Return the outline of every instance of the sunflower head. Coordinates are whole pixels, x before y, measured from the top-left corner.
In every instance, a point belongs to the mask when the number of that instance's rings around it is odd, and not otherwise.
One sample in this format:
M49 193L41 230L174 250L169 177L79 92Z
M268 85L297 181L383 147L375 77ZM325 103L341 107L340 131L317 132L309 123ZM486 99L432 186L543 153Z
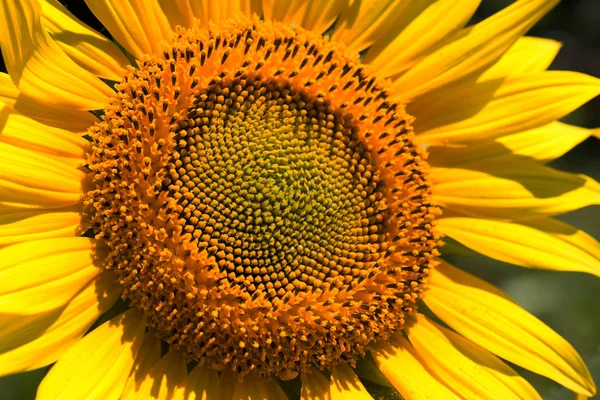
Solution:
M485 21L467 26L480 0L403 1L399 0L223 0L85 0L111 36L111 40L86 26L55 0L0 0L0 45L9 73L0 78L0 375L38 369L52 364L38 390L38 399L187 399L256 400L368 399L382 394L411 399L541 399L534 388L502 359L549 378L584 397L595 395L594 382L579 355L566 341L497 288L449 264L452 247L438 251L442 234L485 256L524 267L586 272L600 276L600 244L583 232L552 217L600 202L600 185L589 177L561 172L545 165L593 133L557 120L600 92L598 79L566 71L546 71L560 46L554 41L522 36L557 0L520 0Z
M89 129L94 144L88 160L96 187L86 198L97 238L106 240L110 250L104 268L116 271L124 294L143 310L150 324L170 343L196 360L216 369L231 368L243 374L252 371L267 376L307 370L312 365L326 367L362 356L369 343L399 331L412 313L436 253L437 237L432 228L434 213L424 151L415 146L411 121L402 104L389 101L384 83L370 75L364 66L341 47L308 31L254 18L231 21L208 29L180 29L173 42L159 55L146 57L124 77L101 122Z

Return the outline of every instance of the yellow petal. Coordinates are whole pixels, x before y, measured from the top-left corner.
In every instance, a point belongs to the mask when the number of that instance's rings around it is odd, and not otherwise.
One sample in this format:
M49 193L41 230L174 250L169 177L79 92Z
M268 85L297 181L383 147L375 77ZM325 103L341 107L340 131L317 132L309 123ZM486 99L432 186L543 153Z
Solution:
M343 10L350 6L350 0L333 0L329 1L313 0L290 0L286 1L270 0L263 0L264 19L283 22L285 24L299 26L303 28L319 34L324 33L333 23Z
M67 351L50 370L41 383L37 392L37 399L42 400L99 399L108 400L120 398L126 381L142 342L145 325L140 311L136 309L131 309L108 321L85 336Z
M226 369L220 373L220 400L231 400L232 398L233 392L238 380L237 374L230 369Z
M437 226L440 231L464 245L489 257L521 266L562 271L573 271L589 273L600 277L600 243L584 232L558 220L547 218L530 220L520 223L515 223L474 218L451 217L438 219Z
M200 17L195 15L194 6L200 3L199 1L185 0L158 0L159 3L173 30L178 26L181 26L185 28L190 28L194 26L194 20Z
M301 380L302 384L301 391L301 400L332 400L330 392L330 382L325 378L321 372L313 368L312 373L305 373L301 375Z
M330 392L331 400L343 400L347 399L366 400L371 400L373 399L352 369L347 364L340 364L340 365L333 367L330 380Z
M130 372L121 397L124 399L136 398L145 381L149 379L153 382L148 374L151 368L161 357L161 343L160 338L156 337L156 333L152 331L148 331L145 335L141 346L136 356L134 365Z
M383 32L377 32L379 35L365 56L365 61L379 76L386 77L396 75L405 71L418 60L439 48L469 21L479 5L480 0L455 0L421 1L398 2L407 6L400 12L394 12L397 17L404 17L398 21L390 21Z
M275 382L268 382L267 385L268 399L271 400L289 400L288 397L278 384Z
M459 168L432 168L434 198L439 204L467 215L487 218L508 219L527 219L560 214L594 204L600 204L600 184L589 177L563 172L532 162L521 162L517 159L510 162L502 161L495 163L489 162L473 162L463 165Z
M502 146L508 149L514 154L529 157L544 162L548 162L563 155L590 136L593 131L591 130L571 125L556 121L538 128L497 138L496 141Z
M84 110L67 109L38 103L32 99L20 95L20 92L13 83L8 74L0 73L0 106L3 109L2 113L7 112L4 106L9 106L19 113L49 126L55 127L79 133L79 136L83 135L90 126L97 120L95 116L89 112ZM5 118L3 113L1 118Z
M100 21L108 30L117 42L138 59L145 54L155 54L162 53L162 43L166 40L170 40L173 34L169 22L157 0L84 0L89 8Z
M99 274L99 269L92 264L92 244L91 239L80 237L45 239L20 243L0 249L0 313L26 314L34 314L60 308L70 301L73 297L78 292Z
M128 60L114 43L85 24L78 19L56 0L40 0L42 12L42 23L62 50L81 67L100 77L120 82L123 74L123 68L129 64Z
M186 363L182 353L172 350L153 364L145 374L141 369L138 372L140 377L137 381L133 391L123 391L123 398L130 400L136 400L159 399L164 400L176 398L174 393L179 392L183 385L183 382L187 375L186 367ZM154 348L151 355L146 358L152 358L155 353Z
M9 180L23 185L27 185L35 188L68 192L80 192L82 175L81 171L68 166L63 163L61 158L51 155L27 149L22 146L17 146L6 143L2 139L0 142L0 179Z
M350 6L344 9L335 24L332 36L333 41L343 44L351 51L358 53L370 47L377 41L394 36L428 5L429 1L415 1L407 2L396 0L365 0L352 2Z
M235 17L240 15L244 15L250 17L254 14L262 15L262 2L259 0L224 0L220 1L204 0L158 0L173 29L179 25L188 28L194 26L194 19L198 19L202 27L209 27L209 21L217 22Z
M372 357L367 357L357 360L355 371L358 376L363 379L389 388L393 388L393 385L389 381L382 373L377 366L375 362Z
M486 140L459 147L430 147L428 160L431 165L447 167L456 166L479 160L501 160L508 163L515 160L515 155L522 159L531 159L545 163L561 156L590 136L593 131L588 129L578 127L556 121L541 127L500 137L492 141Z
M580 357L568 342L542 322L515 303L504 293L490 284L443 262L429 278L429 288L424 297L425 302L429 308L449 326L470 340L497 355L515 364L547 377L576 392L591 395L596 391L589 372Z
M418 140L429 145L444 145L450 143L466 143L477 140L494 138L539 127L561 118L596 96L600 93L600 80L583 74L567 71L546 71L535 74L473 84L467 84L449 88L434 94L424 96L408 107L408 111L417 118L415 129L419 133Z
M81 197L80 193L56 191L33 188L10 181L0 179L0 196L2 199L0 205L4 205L16 207L42 209L49 208L66 207L78 203ZM45 177L50 176L47 174L41 174ZM71 181L69 183L74 185L75 183Z
M85 174L81 171L47 155L0 142L0 204L11 206L27 208L52 208L69 206L78 203L82 195L81 183Z
M478 78L478 81L482 81L532 73L545 71L553 61L561 47L561 43L550 39L526 36L520 38L500 59L500 60Z
M12 106L16 100L19 94L19 90L16 87L7 73L0 72L0 102Z
M447 386L434 376L424 367L423 362L417 355L411 344L402 336L398 334L392 337L387 341L383 341L376 343L371 351L375 361L381 371L406 400L433 400L460 399Z
M104 272L78 292L65 307L49 313L23 316L17 315L0 314L0 376L34 370L56 362L64 352L79 341L97 319L113 305L120 295L119 287L116 283L116 278L112 273Z
M160 386L157 399L164 400L172 399L175 392L182 388L184 380L187 376L187 367L185 359L182 353L175 350L171 350L154 365L150 371L150 375L161 378L160 381ZM151 390L143 399L148 399L153 398Z
M12 107L18 112L44 124L50 126L66 130L81 136L87 133L87 129L95 123L98 119L91 113L85 110L69 109L56 107L38 102L30 98L19 96Z
M489 18L460 33L459 38L429 55L419 62L392 84L391 89L394 99L407 102L419 95L453 82L470 75L482 72L497 62L500 58L517 40L521 36L553 7L559 0L520 0Z
M245 376L243 380L236 379L231 400L287 400L287 399L281 389L277 390L278 386L276 382L251 376ZM221 396L223 396L224 390L221 391Z
M184 381L182 390L177 391L173 400L208 400L219 399L220 393L220 386L219 377L217 371L196 366Z
M466 399L484 398L508 400L513 399L542 399L531 385L511 368L488 351L451 331L436 324L425 316L418 314L416 323L408 329L408 337L420 357L430 370L456 392Z
M83 232L80 226L82 217L80 212L67 211L59 212L51 212L31 210L13 209L9 213L7 208L0 208L0 247L3 246L28 241L50 238L66 238L80 236Z
M5 0L0 7L0 43L6 66L12 80L22 95L47 105L82 110L93 110L103 108L107 98L113 91L91 73L80 67L63 52L41 25L41 8L37 0Z
M4 143L18 147L52 155L59 159L72 165L74 161L69 161L66 159L73 159L79 163L83 162L85 155L85 150L88 146L88 142L84 139L67 131L45 125L36 121L13 110L8 106L0 104L0 143Z

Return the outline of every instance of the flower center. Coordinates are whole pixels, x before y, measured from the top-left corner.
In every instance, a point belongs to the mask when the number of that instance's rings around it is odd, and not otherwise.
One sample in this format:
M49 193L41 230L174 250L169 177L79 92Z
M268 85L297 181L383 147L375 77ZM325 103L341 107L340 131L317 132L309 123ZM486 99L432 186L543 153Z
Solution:
M147 322L166 341L208 367L277 376L353 360L364 353L370 343L401 329L407 316L413 313L424 280L436 254L437 238L431 227L434 213L423 152L414 145L410 120L402 105L391 102L378 81L340 47L306 31L255 20L230 21L209 30L181 29L162 56L146 56L136 69L129 70L103 117L89 132L93 142L88 164L94 175L95 187L85 198L97 237L109 246L104 268L116 271L125 296L145 312Z
M245 292L269 299L284 299L295 291L329 290L355 285L367 274L374 263L383 257L387 241L384 224L388 214L378 171L349 116L284 81L252 75L216 84L201 93L192 108L174 131L175 144L164 186L179 203L176 210L185 239L212 257L220 270L228 274L223 279Z

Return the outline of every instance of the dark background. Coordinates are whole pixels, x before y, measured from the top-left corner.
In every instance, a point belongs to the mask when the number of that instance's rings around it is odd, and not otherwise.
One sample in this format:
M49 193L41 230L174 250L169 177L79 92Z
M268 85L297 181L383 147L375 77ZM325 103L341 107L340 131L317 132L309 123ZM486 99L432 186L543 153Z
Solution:
M455 256L452 261L469 271L502 287L524 307L544 321L569 341L581 354L592 373L597 385L600 384L600 279L580 273L565 273L531 270L513 266L478 256ZM531 31L529 35L550 38L563 42L563 46L551 69L577 71L600 77L600 0L564 0ZM600 139L589 138L563 157L553 162L551 166L567 171L584 173L600 181ZM0 399L17 400L33 399L39 381L43 378L46 368L0 379ZM598 207L589 207L560 217L565 221L583 229L596 238L600 238L600 216ZM600 96L563 119L565 122L590 128L600 127ZM573 394L549 380L525 371L519 370L527 379L534 384L544 399L554 400L573 399ZM107 32L87 8L82 0L61 0L63 4L87 24L108 36ZM472 22L479 21L507 6L512 0L484 0ZM0 71L6 70L0 58Z

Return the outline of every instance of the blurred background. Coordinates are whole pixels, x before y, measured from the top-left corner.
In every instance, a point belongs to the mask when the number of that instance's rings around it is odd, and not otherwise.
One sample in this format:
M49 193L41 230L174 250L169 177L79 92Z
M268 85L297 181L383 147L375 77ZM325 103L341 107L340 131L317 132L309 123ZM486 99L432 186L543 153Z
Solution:
M447 259L478 276L498 285L506 291L525 308L549 325L570 342L583 357L597 385L600 385L600 279L580 273L560 273L525 269L475 255L447 256ZM600 0L564 0L531 31L528 35L550 38L562 42L563 46L551 69L577 71L600 77ZM549 165L563 170L586 174L600 181L600 139L590 137L567 154ZM0 400L26 400L34 398L36 389L45 372L46 368L0 379ZM564 221L584 230L594 237L600 239L600 207L590 207L559 217ZM562 121L589 128L600 127L600 96L567 117ZM523 370L519 370L536 387L544 399L553 400L573 399L573 394L549 380ZM104 34L109 35L81 0L60 0L63 4L82 20ZM513 0L483 0L480 8L472 21L477 22L507 6ZM0 71L5 71L4 66L0 61Z

